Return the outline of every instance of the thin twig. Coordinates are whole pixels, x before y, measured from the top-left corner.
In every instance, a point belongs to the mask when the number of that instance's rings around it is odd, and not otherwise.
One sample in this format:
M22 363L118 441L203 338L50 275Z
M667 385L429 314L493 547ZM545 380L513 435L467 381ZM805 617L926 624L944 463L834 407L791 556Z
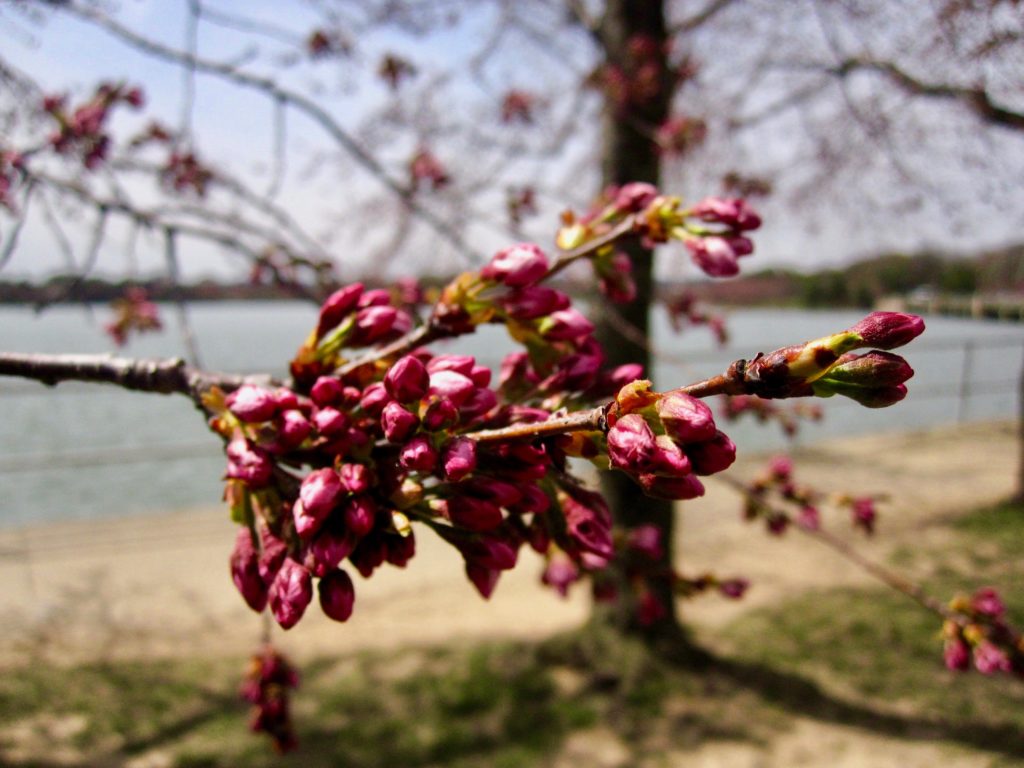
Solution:
M201 367L200 358L195 334L190 321L187 305L178 289L180 285L180 272L176 241L176 231L169 227L164 229L165 249L165 259L171 284L174 291L179 325L189 362L194 366Z

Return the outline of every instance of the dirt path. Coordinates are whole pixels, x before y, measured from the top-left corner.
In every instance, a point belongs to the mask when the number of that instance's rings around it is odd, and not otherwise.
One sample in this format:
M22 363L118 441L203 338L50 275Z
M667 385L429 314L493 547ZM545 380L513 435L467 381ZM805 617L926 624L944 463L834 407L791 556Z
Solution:
M31 657L63 660L114 659L184 654L239 653L251 648L259 634L260 620L244 606L229 580L226 561L234 530L220 507L143 518L68 523L0 533L0 618L5 629L0 639L0 659L10 664ZM479 600L462 573L460 562L434 536L420 535L417 556L406 571L383 569L369 581L357 583L356 613L345 627L326 620L315 609L279 643L299 658L323 652L441 643L450 638L539 637L576 626L586 616L588 605L582 590L565 602L537 583L539 560L505 575L490 603ZM880 557L899 543L939 534L927 526L956 511L1009 495L1018 457L1011 424L985 424L915 433L871 436L798 451L799 478L824 488L891 494L891 502L883 506L879 537L863 543L863 552ZM807 588L864 582L868 578L813 542L794 534L778 540L740 521L738 494L712 479L705 499L685 505L676 544L685 573L745 574L755 585L740 603L707 597L683 608L696 624L713 628L746 611ZM759 470L764 456L739 461L734 473L744 478Z

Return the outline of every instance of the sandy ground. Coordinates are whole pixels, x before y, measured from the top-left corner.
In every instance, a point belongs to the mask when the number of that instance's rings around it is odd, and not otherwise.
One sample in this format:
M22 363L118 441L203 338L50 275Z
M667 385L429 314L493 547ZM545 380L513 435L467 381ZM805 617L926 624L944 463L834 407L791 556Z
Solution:
M30 656L66 661L127 658L171 654L239 653L251 648L260 632L260 619L246 608L229 580L226 563L235 530L221 507L139 518L57 524L0 532L0 589L0 661L14 664ZM537 583L540 562L527 550L522 557L534 560L505 575L490 602L481 601L463 575L459 558L427 531L418 537L418 553L407 569L381 568L370 581L357 581L356 613L345 627L325 619L314 605L297 629L278 635L280 645L299 658L317 653L441 643L450 638L539 637L580 624L589 609L583 589L564 601ZM865 437L797 450L798 477L821 488L891 495L882 508L879 536L860 545L861 551L879 558L911 529L916 537L942 534L926 525L954 512L1004 497L1012 491L1018 453L1012 424L982 424L923 432ZM742 602L705 597L683 608L698 625L714 627L744 612L804 589L865 582L869 577L804 536L770 537L740 520L738 494L712 477L706 498L681 508L677 551L683 572L746 575L755 585ZM763 455L740 460L731 472L744 478L763 466Z

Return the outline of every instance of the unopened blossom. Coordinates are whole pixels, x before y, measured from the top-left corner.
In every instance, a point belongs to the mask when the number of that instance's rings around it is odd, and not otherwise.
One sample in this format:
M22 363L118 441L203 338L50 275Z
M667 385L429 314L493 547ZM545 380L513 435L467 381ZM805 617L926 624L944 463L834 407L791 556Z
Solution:
M341 381L337 378L333 376L321 376L315 382L310 391L310 396L315 404L322 407L338 403L342 398L344 387Z
M709 440L686 445L686 453L689 458L694 472L700 475L711 475L722 471L732 465L736 456L736 447L729 437L721 431L717 431L714 437Z
M354 586L350 577L344 570L337 569L331 572L320 580L318 586L319 601L324 614L335 621L344 622L351 616L355 599Z
M246 602L254 611L261 612L265 607L267 600L267 586L259 573L259 555L252 543L252 535L249 529L243 528L238 534L230 560L230 567L233 581L236 587Z
M964 671L970 668L971 660L971 652L969 646L959 635L947 640L944 646L944 663L948 670L955 671Z
M750 584L748 580L743 578L735 578L719 582L718 587L719 591L722 595L731 599L741 599L749 588Z
M277 410L277 405L272 391L252 385L244 385L227 396L226 405L232 413L244 422L263 422L272 418Z
M426 394L430 383L430 377L422 361L412 355L406 355L398 360L388 371L384 379L384 383L390 395L397 401L401 403L409 403L420 399Z
M613 206L622 213L634 213L642 210L659 195L655 186L645 182L631 182L624 185L618 189L614 197Z
M271 478L273 470L273 463L263 451L254 447L244 438L239 437L230 441L225 450L228 460L226 477L244 481L250 488L259 488L267 485Z
M1005 613L1005 605L1002 599L996 590L991 587L983 587L975 592L971 599L971 608L977 613L995 619L1001 619Z
M988 640L983 640L974 647L974 661L975 667L981 674L992 674L998 672L1009 672L1013 669L1011 662L1005 651Z
M866 346L870 346L885 350L889 350L905 345L918 336L925 330L924 321L919 316L895 312L873 312L848 330L860 337Z
M325 407L317 410L313 417L313 422L319 434L328 437L335 437L340 435L346 431L349 425L349 419L343 412L333 407Z
M521 243L503 249L494 255L490 263L479 272L483 278L500 282L509 287L521 287L531 285L538 282L547 274L549 267L547 255L533 243Z
M541 577L542 583L551 587L563 598L567 596L569 587L580 579L582 574L577 566L569 557L562 555L556 555L549 559Z
M664 555L664 548L662 542L662 531L658 526L651 524L644 524L630 530L628 538L628 546L651 560L660 560Z
M298 623L312 599L312 580L308 570L291 558L286 558L269 589L269 603L275 619L283 629L289 629Z
M316 334L317 339L323 338L326 334L340 324L351 312L355 310L364 288L361 283L355 283L344 287L333 293L321 306Z
M717 432L713 415L710 408L700 400L678 390L663 393L657 400L655 407L658 416L667 434L680 443L689 444L713 439Z
M385 437L390 443L401 443L416 429L419 423L417 416L395 401L387 403L381 415L381 427Z
M477 461L477 449L476 442L468 438L457 438L446 446L443 452L442 461L445 475L449 480L457 482L470 474L476 469Z
M432 472L438 464L438 453L426 436L420 435L412 439L403 446L399 456L399 460L402 467L411 471Z
M576 310L571 308L555 311L541 320L538 326L540 333L547 339L551 341L575 341L594 332L594 326L589 320Z
M376 505L368 495L355 495L343 504L343 513L346 529L356 536L366 536L374 527L376 515Z
M430 374L429 381L429 393L435 396L448 399L457 407L461 407L474 393L477 387L469 376L453 370L440 370Z
M737 231L744 231L757 229L761 224L761 219L745 200L738 198L727 198L709 197L704 199L691 209L691 214L705 221L723 224Z
M653 497L674 500L686 500L703 496L705 489L700 480L693 473L680 476L666 476L651 474L641 474L636 478L645 494Z
M501 571L495 569L491 569L472 563L467 562L465 566L466 576L484 599L489 599L493 592L500 577Z

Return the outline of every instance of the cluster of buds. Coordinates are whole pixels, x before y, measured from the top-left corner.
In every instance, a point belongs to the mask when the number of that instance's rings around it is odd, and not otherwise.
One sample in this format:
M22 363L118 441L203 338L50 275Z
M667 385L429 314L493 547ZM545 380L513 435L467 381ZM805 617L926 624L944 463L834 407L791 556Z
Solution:
M438 190L448 185L451 179L445 168L435 155L429 149L419 148L409 162L410 185L413 191L425 186L432 190Z
M558 234L557 243L563 249L576 248L613 230L628 221L647 248L676 239L685 244L695 264L708 275L715 277L733 276L739 272L739 258L753 253L753 243L744 233L759 228L761 219L742 199L707 198L690 208L685 208L680 198L662 195L650 184L635 182L607 190L593 210L578 218L569 213L563 215L564 225Z
M377 70L378 74L388 85L393 90L397 90L404 80L414 77L418 69L407 59L389 52L382 57Z
M736 420L745 415L750 415L762 424L774 421L778 423L787 437L796 436L801 420L812 421L820 421L823 414L820 405L814 402L798 401L785 406L775 401L762 398L755 395L727 395L723 397L722 413L730 421Z
M297 673L285 658L268 645L259 653L253 656L239 693L242 699L254 705L249 726L253 732L263 732L270 736L277 751L282 754L298 747L290 714L289 702L290 690L297 688L299 682Z
M123 346L126 342L129 334L160 330L162 326L158 306L150 300L145 289L138 287L127 288L123 296L111 302L114 318L104 326L104 330L114 341L117 346Z
M202 163L192 151L184 152L172 151L164 167L161 171L161 177L164 184L179 193L190 190L200 197L204 197L208 186L215 176L214 172Z
M651 37L643 34L631 37L627 42L625 54L619 61L605 64L593 74L589 84L602 88L608 100L618 111L623 113L635 110L643 110L663 95L671 91L684 73L676 71L668 62L671 45L668 41L662 43Z
M903 399L908 391L904 383L913 375L913 370L903 358L887 351L905 345L924 331L924 321L918 316L892 312L874 312L848 330L802 344L786 347L757 357L732 372L743 380L743 392L767 398L783 398L807 396L828 397L838 394L848 397L867 407L876 408L889 406ZM853 354L854 349L876 347L864 354Z
M770 460L766 468L745 487L744 518L749 521L763 519L769 533L780 536L794 523L806 531L818 531L821 525L820 510L826 503L835 508L848 510L853 528L862 530L869 535L874 533L877 518L876 497L866 495L856 496L844 493L825 494L807 485L799 484L794 480L792 461L786 456L777 456Z
M309 35L306 40L306 48L311 58L318 59L348 55L351 51L352 46L348 39L341 33L335 30L315 29Z
M675 581L675 593L687 597L694 597L715 590L721 595L729 599L736 600L742 599L750 587L750 581L743 577L722 578L710 573L706 573L698 577L686 577L678 576Z
M729 339L727 326L724 317L713 313L700 306L696 297L693 293L683 290L665 301L665 306L668 313L670 325L675 333L681 333L686 325L695 326L706 326L711 332L720 346L726 345Z
M996 590L991 587L983 587L970 596L963 594L955 596L948 606L950 614L945 620L943 628L945 663L948 669L956 671L968 670L973 665L975 669L983 674L1010 673L1024 677L1024 638L1008 624L1005 605Z
M690 116L676 115L668 118L658 127L655 136L655 140L661 153L665 155L683 156L687 154L693 149L703 143L707 135L707 125L703 119Z
M12 194L14 186L20 178L24 171L24 161L20 153L12 150L0 150L0 206L4 207L13 213L16 209Z
M635 479L649 496L668 499L691 499L703 495L704 487L698 477L723 471L735 461L736 448L731 440L716 427L711 409L700 400L680 390L663 393L652 392L650 381L638 380L622 388L608 410L607 459L610 467L624 471Z
M48 96L43 99L42 109L57 121L58 129L50 138L50 143L56 151L63 153L73 150L81 155L84 166L92 171L105 160L110 148L110 137L103 129L112 108L121 102L139 110L145 99L140 88L122 85L102 84L97 89L92 98L72 111L68 110L65 96Z
M533 121L533 111L537 100L535 95L522 90L513 89L506 92L501 105L501 121L506 124L518 123L530 125Z
M524 186L522 187L511 187L506 190L506 207L509 219L512 225L518 226L528 215L534 215L538 212L536 200L536 192L532 186Z

